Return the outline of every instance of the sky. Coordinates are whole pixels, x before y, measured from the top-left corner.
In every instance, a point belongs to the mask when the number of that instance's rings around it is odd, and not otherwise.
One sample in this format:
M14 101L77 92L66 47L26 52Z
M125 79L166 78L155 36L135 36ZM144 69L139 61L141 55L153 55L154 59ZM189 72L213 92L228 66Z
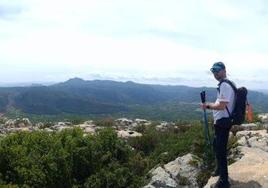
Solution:
M225 63L227 69L228 77L238 85L245 86L251 89L268 89L268 1L263 0L150 0L0 0L0 84L31 82L35 83L48 82L60 82L77 76L86 80L99 79L109 79L121 81L131 80L141 83L180 85L188 85L197 87L206 86L215 86L217 82L209 71L214 62L221 61Z

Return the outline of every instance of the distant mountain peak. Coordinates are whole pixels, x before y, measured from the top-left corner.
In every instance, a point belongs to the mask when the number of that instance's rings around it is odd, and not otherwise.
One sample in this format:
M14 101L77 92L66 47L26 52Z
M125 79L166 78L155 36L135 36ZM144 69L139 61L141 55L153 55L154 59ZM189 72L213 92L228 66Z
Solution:
M84 80L80 78L76 77L72 78L64 82L57 84L53 85L55 86L59 85L64 86L81 86L86 84L87 82Z
M127 81L124 83L131 84L137 84L135 82L131 81Z
M72 78L66 81L66 82L79 83L84 82L86 81L82 79L77 77L73 77L75 78Z

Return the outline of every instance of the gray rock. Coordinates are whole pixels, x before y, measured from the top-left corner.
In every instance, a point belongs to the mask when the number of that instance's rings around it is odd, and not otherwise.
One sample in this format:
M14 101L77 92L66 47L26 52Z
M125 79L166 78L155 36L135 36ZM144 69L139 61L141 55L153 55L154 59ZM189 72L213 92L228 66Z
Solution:
M162 167L160 167L156 168L152 173L151 172L152 176L150 184L155 187L161 187L172 188L176 188L177 186L177 182L173 179L172 179L170 174L163 169Z
M117 131L118 138L119 137L124 138L128 139L126 138L133 137L138 137L142 136L142 134L135 131L127 130L121 130Z
M268 187L268 149L267 145L268 141L268 134L266 130L259 130L255 131L241 131L236 134L239 139L238 142L241 146L235 148L237 153L241 153L239 158L238 155L232 155L237 157L233 158L236 162L232 164L228 167L229 171L229 175L231 184L231 187L246 187L251 188L258 187ZM218 179L213 177L209 179L208 183L205 188L211 187ZM234 153L236 152L231 152Z
M261 187L268 187L268 175L267 177L268 171L268 153L258 148L256 148L242 147L241 150L243 154L243 157L238 161L229 166L229 179L231 183L231 187L248 187L252 188L256 187L260 188ZM211 178L210 178L205 188L209 188L214 185L217 180L216 176Z
M197 176L200 171L200 164L199 159L191 154L187 154L172 161L162 167L158 167L155 169L153 169L149 172L152 176L151 180L147 187L153 186L154 187L198 187L197 180L196 181ZM188 185L181 185L181 183L186 180L187 180Z
M268 113L262 113L264 114L260 114L259 113L258 118L264 123L268 122Z
M238 144L243 146L247 146L247 142L248 144L247 140L245 136L241 137L238 141Z

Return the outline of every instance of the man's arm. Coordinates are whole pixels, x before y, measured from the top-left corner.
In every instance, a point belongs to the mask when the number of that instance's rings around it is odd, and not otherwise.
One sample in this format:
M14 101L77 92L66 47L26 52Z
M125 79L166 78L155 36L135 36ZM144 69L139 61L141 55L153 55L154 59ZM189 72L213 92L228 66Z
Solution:
M201 104L202 109L206 109L219 110L225 110L228 103L229 102L218 102L216 103L205 103Z
M220 92L218 97L217 102L213 103L205 103L201 105L201 108L205 109L220 110L225 110L227 105L230 100L230 97L233 91L232 87L228 84L226 83L222 83L220 87Z
M229 102L220 102L216 103L208 103L207 105L207 109L218 110L225 110L228 103Z

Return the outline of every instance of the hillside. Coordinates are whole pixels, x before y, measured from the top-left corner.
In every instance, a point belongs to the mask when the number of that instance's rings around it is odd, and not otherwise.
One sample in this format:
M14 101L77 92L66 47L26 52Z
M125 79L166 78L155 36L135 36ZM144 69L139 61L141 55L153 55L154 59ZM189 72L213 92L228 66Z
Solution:
M215 88L197 88L185 86L152 85L135 83L130 81L126 82L120 82L105 80L100 80L86 81L79 78L74 78L67 81L49 86L16 87L10 88L0 88L0 112L7 112L11 109L17 109L26 114L49 115L71 114L80 115L91 115L95 116L106 115L137 117L168 120L185 119L200 119L199 103L200 99L199 93L203 90L207 91L208 100L214 100L215 94ZM255 111L261 112L265 112L268 107L268 95L260 92L249 91L249 100L253 105Z

